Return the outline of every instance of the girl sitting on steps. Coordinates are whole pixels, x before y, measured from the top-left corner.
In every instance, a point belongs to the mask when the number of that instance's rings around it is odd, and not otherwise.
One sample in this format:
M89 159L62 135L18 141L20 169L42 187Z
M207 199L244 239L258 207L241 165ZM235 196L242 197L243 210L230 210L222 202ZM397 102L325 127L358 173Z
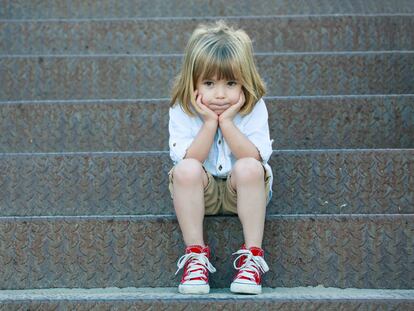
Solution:
M262 246L266 207L271 197L272 171L268 163L272 150L268 124L268 113L262 97L265 93L265 86L257 71L254 61L252 44L248 35L242 30L233 29L221 21L211 25L199 26L193 33L186 48L182 68L175 81L169 114L169 139L170 155L174 163L169 175L169 186L175 210L186 247L185 253L178 262L178 271L184 269L178 292L186 294L200 294L209 292L208 273L217 271L210 262L210 250L203 238L203 223L204 215L226 214L237 214L243 227L244 243L234 254L238 256L234 262L234 266L237 272L230 288L233 293L261 294L261 278L263 273L269 270L264 258Z

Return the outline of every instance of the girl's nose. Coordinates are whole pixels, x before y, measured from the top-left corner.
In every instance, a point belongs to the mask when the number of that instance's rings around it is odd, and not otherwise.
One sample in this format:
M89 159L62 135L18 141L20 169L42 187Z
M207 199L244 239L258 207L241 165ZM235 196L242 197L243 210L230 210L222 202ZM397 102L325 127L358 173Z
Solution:
M225 98L225 89L223 87L219 86L216 89L216 98Z

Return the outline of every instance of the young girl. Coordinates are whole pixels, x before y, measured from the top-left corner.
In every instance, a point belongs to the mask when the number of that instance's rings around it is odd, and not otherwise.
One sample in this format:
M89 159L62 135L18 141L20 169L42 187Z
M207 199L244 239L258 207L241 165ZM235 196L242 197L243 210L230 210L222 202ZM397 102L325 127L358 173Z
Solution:
M193 33L186 48L183 66L174 84L169 117L169 139L170 155L175 165L169 173L169 186L175 210L186 246L185 253L178 261L178 270L185 268L179 287L179 293L196 294L209 293L208 273L217 271L210 262L210 250L203 238L203 223L204 215L225 214L237 214L242 224L245 244L234 254L239 255L233 263L237 273L230 287L232 292L256 294L261 293L261 275L269 269L263 257L262 244L266 206L271 197L272 171L268 163L272 150L267 119L268 113L262 97L265 92L264 84L257 71L253 58L253 52L251 40L243 30L236 30L227 26L223 21L211 25L199 26Z

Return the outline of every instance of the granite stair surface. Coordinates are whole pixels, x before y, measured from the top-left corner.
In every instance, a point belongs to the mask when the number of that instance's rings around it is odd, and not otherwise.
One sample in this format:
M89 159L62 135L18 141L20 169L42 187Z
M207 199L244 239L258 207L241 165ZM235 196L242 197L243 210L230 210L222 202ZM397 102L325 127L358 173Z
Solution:
M0 0L0 310L238 310L246 308L254 310L414 310L414 35L414 2L409 0L257 1L185 1L112 1L56 1ZM240 26L252 37L258 68L267 85L266 101L269 113L269 124L274 151L270 161L274 174L273 197L267 209L264 243L265 257L271 269L264 277L264 293L257 296L232 295L228 289L233 273L231 255L242 243L242 228L236 216L205 217L205 238L212 247L212 262L219 271L211 276L211 295L185 296L177 294L176 262L185 248L167 187L171 161L168 154L168 111L171 82L181 66L183 48L195 26L220 19Z

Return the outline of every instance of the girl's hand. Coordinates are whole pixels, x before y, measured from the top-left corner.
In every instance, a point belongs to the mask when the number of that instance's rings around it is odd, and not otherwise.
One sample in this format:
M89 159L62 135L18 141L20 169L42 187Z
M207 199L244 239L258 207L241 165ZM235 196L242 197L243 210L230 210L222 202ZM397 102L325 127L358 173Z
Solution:
M222 124L228 122L232 122L234 118L244 104L245 102L245 96L243 91L242 90L238 101L236 104L232 105L222 113L219 117L219 123Z
M196 109L203 119L205 123L209 123L217 125L218 123L218 116L217 114L202 103L202 95L198 93L198 90L195 91L196 101Z

